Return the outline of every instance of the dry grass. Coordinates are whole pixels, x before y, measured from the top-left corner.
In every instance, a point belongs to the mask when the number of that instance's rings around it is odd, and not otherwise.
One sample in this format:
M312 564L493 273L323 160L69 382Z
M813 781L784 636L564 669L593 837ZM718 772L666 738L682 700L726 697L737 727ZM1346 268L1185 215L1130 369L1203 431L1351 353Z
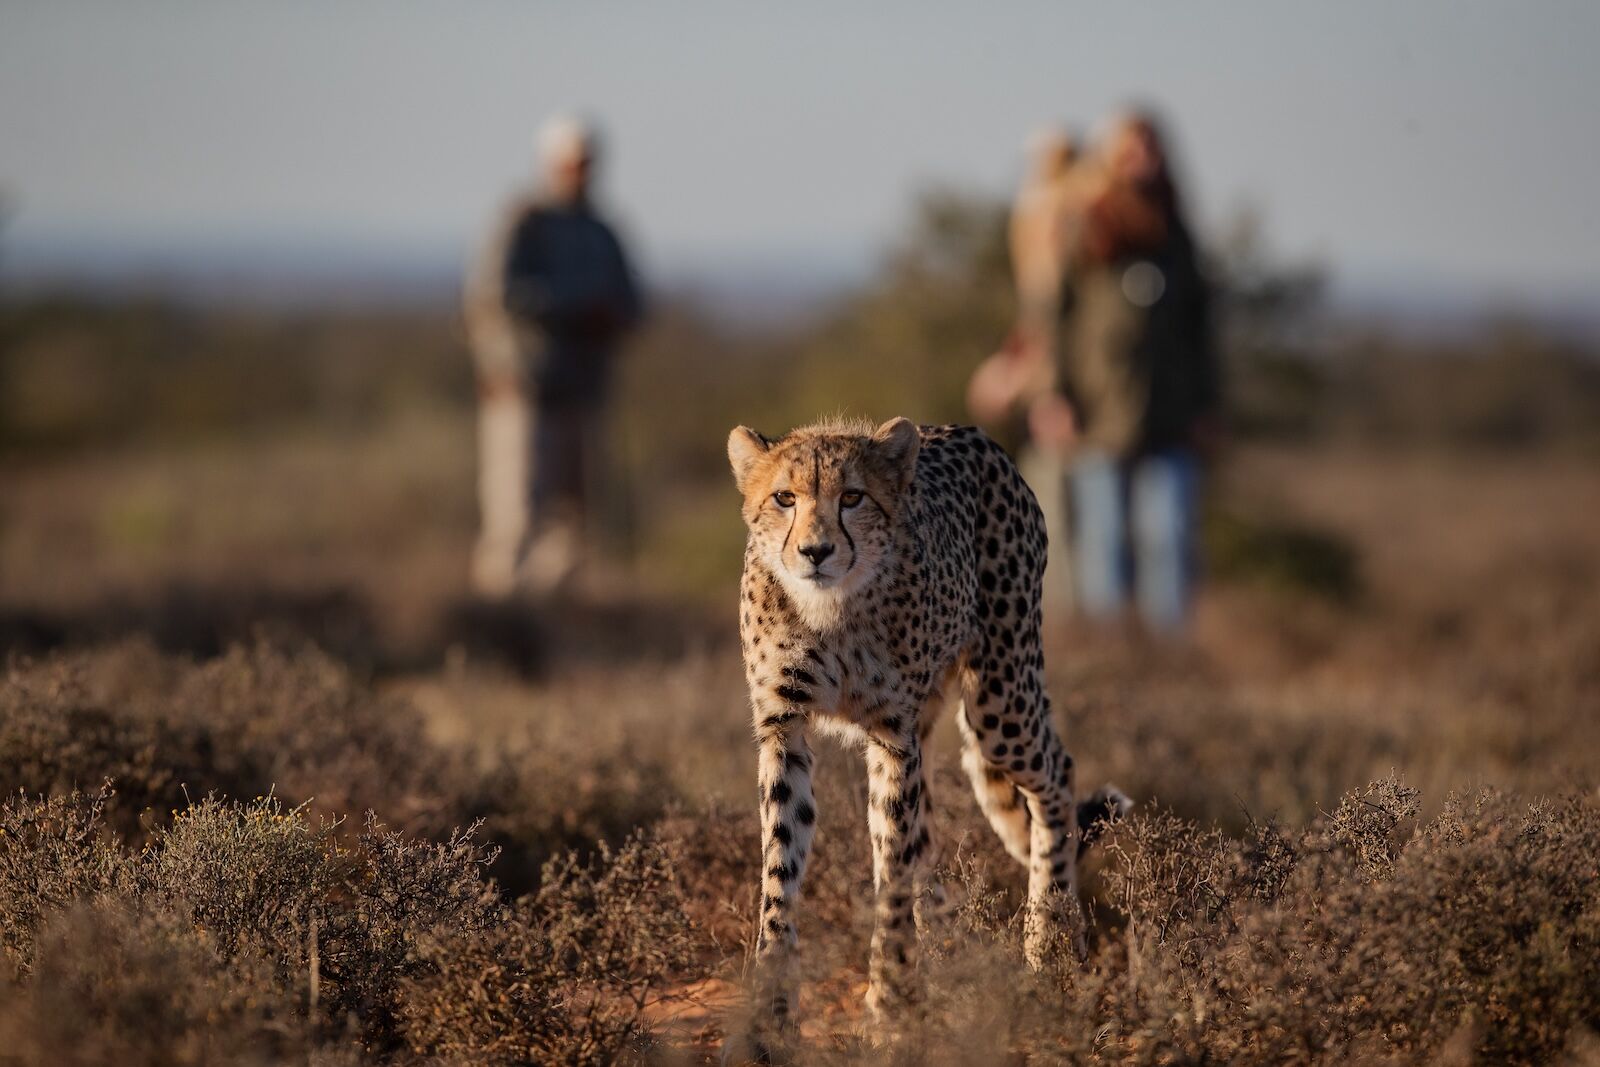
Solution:
M356 445L334 434L244 440L210 456L158 447L4 473L2 634L14 654L0 690L0 781L8 791L0 843L0 1064L692 1062L714 1055L752 930L756 828L743 680L727 627L737 530L731 495L693 486L663 539L586 603L547 606L526 620L464 617L454 600L470 528L463 423L442 418L391 424ZM1084 782L1113 779L1141 801L1140 813L1094 854L1084 885L1095 912L1090 962L1025 974L1015 938L1020 881L965 792L948 726L932 760L947 881L958 904L930 930L924 1037L907 1062L1594 1062L1600 1009L1600 557L1600 477L1576 461L1260 450L1240 454L1220 480L1220 503L1239 523L1309 528L1350 549L1361 595L1324 599L1247 568L1207 592L1192 649L1167 649L1062 627L1050 637L1051 691ZM801 1063L878 1062L856 1035L870 915L863 780L857 760L824 744L819 779L820 841L805 893ZM362 508L349 508L337 485L362 475ZM279 516L261 501L299 497L299 513ZM700 591L694 600L667 599L688 573Z

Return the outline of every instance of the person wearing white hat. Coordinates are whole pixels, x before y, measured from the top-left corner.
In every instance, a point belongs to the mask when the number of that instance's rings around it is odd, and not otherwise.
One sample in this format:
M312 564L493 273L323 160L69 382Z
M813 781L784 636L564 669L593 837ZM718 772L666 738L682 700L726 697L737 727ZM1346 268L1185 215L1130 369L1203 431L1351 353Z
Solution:
M564 584L578 567L585 524L596 495L598 448L613 360L624 336L642 318L642 298L620 240L594 210L589 193L598 151L596 132L582 120L563 116L547 121L537 137L542 179L538 191L515 199L505 211L466 281L465 317L477 375L479 399L479 487L482 527L472 560L471 581L476 593L497 599L517 592L546 593Z

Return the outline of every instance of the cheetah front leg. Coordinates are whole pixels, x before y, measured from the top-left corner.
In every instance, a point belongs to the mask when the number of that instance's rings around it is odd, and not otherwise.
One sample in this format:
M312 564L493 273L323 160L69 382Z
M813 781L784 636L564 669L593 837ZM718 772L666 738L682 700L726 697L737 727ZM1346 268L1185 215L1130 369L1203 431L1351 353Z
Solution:
M918 932L914 916L914 901L919 863L930 845L920 744L914 728L870 733L866 751L869 779L869 822L874 858L875 918L870 953L867 1005L877 1023L893 1032L892 1011L916 1000L919 989L917 972Z
M758 754L762 861L760 918L756 949L757 1039L776 1037L791 1029L794 955L798 947L796 917L803 877L815 830L816 812L812 786L813 757L807 741L805 719L795 706L763 701L758 703L755 713Z

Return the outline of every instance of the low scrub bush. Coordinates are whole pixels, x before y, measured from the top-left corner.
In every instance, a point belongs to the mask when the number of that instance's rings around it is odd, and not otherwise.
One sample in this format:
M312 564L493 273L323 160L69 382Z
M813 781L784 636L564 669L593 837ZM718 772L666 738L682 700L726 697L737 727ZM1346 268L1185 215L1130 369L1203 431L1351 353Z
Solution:
M102 650L67 653L12 667L0 688L0 784L32 793L55 794L116 782L101 798L103 823L132 841L152 833L193 798L213 793L228 797L279 796L329 817L345 812L376 811L398 829L446 840L454 827L480 821L502 851L495 875L514 891L533 889L545 862L571 849L591 850L598 841L621 842L633 829L660 816L673 795L658 767L617 744L601 750L586 736L556 745L501 751L485 762L469 748L430 743L423 715L405 699L376 692L339 663L314 649L288 650L264 643L238 647L202 664L162 655L139 641Z
M1133 1063L1427 1062L1450 1050L1487 1063L1549 1063L1579 1048L1600 1022L1600 809L1587 797L1528 804L1491 792L1451 799L1438 819L1416 826L1417 794L1391 778L1347 794L1335 810L1298 832L1256 823L1242 839L1231 838L1157 810L1131 818L1114 832L1103 871L1102 939L1086 970L1069 961L1017 1001L1003 1044L1045 1062L1094 1060Z
M0 929L11 974L0 1014L0 1064L272 1063L309 1056L316 1062L436 1060L478 1063L605 1063L643 1053L651 1042L642 1013L685 968L697 940L678 891L673 854L664 842L643 834L586 861L570 855L553 863L539 893L508 904L482 870L492 854L467 830L440 842L417 840L369 821L349 845L334 824L267 798L245 803L204 800L182 811L137 853L125 847L99 823L103 797L74 794L56 798L12 797L0 811Z

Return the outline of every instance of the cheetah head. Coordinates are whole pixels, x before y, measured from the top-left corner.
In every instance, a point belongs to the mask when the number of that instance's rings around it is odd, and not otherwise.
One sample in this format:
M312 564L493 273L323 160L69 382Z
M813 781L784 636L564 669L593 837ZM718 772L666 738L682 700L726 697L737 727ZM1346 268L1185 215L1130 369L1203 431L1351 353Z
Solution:
M830 421L796 430L774 441L743 425L730 432L728 452L737 485L744 499L742 511L755 552L768 570L776 576L804 621L818 631L838 626L850 595L870 582L883 568L893 545L893 529L903 498L912 481L920 440L917 428L909 419L895 418L874 429L869 424Z

